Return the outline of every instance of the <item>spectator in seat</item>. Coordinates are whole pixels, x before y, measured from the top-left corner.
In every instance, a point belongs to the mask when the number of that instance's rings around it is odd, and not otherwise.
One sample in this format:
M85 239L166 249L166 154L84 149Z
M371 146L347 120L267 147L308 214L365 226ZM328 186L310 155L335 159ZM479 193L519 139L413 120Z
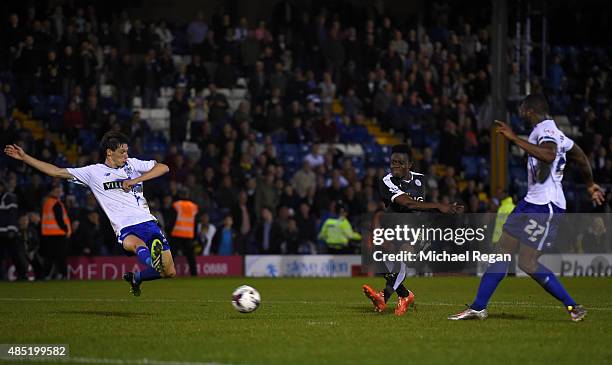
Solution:
M75 141L79 134L79 130L85 127L84 117L78 106L78 105L75 101L71 101L68 105L68 109L64 112L63 119L63 126L66 133L67 141L70 146Z
M170 138L173 143L182 143L186 138L186 132L190 109L184 95L185 90L182 88L176 88L174 96L168 105L168 109L170 113Z
M208 26L205 20L203 11L198 11L196 18L190 23L187 29L188 42L192 49L197 49L202 43L205 39L208 31Z
M295 173L291 181L291 185L295 188L295 190L299 197L304 198L308 193L309 189L316 187L316 173L312 170L310 161L304 160L303 163L302 168Z
M324 161L324 157L320 152L320 145L316 143L312 145L310 153L308 154L304 157L304 161L308 162L311 168L315 169L324 164L325 160Z
M222 62L217 68L215 74L215 83L221 88L233 88L236 82L237 77L237 73L235 67L232 63L232 58L230 54L225 54L223 57Z

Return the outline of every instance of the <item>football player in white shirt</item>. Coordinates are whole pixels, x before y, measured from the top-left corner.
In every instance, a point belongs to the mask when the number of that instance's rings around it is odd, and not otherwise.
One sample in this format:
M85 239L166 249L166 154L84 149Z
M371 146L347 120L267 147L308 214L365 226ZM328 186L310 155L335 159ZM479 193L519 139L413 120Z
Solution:
M538 261L543 249L551 246L556 236L560 217L565 211L566 203L561 184L566 157L576 162L586 185L588 193L595 204L600 205L605 201L601 188L594 182L589 160L580 147L560 131L550 116L547 102L543 95L531 94L524 99L519 109L520 117L529 122L533 129L528 140L520 139L507 124L496 120L497 132L524 150L528 155L528 192L524 199L520 201L508 217L499 243L502 253L518 254L518 266L529 275L549 293L563 304L568 312L572 321L580 321L586 316L586 310L576 303L553 273ZM490 265L482 277L475 301L465 311L447 317L452 320L483 319L487 317L487 305L496 288L506 274L509 262L499 261Z
M175 277L176 273L168 241L161 231L154 216L150 213L148 205L143 193L143 182L166 174L169 170L167 165L153 161L144 161L128 157L129 139L119 132L110 131L103 136L100 146L105 158L104 163L94 164L79 168L61 168L30 156L20 147L16 145L5 146L5 153L12 158L19 160L52 177L72 180L87 186L91 189L98 202L108 217L122 247L130 255L136 255L139 262L148 267L142 272L129 272L124 274L124 279L130 283L132 293L138 297L141 292L140 284L144 281Z

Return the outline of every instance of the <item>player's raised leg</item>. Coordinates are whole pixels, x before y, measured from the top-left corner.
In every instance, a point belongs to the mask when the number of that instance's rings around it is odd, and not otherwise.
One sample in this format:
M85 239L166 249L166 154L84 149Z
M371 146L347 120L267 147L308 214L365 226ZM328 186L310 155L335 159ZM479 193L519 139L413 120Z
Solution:
M173 260L172 254L170 249L167 249L162 251L162 258L164 265L164 269L162 273L161 272L162 277L167 278L174 278L176 275L176 271Z
M164 262L162 253L163 251L163 243L160 238L154 238L151 243L150 252L151 257L151 261L150 265L160 274L164 272Z
M121 242L125 250L136 255L139 262L147 267L144 271L134 272L128 272L123 275L123 277L131 286L131 291L133 295L140 296L141 292L140 286L143 281L155 280L161 278L161 276L152 266L152 261L150 251L142 239L134 235L128 235Z
M150 248L148 248L144 241L136 235L131 234L124 237L121 242L125 250L136 255L139 262L147 267L145 270L133 273L129 272L124 274L123 278L131 284L131 293L138 297L141 293L140 285L144 281L156 280L162 278L171 278L175 277L176 273L169 246L164 247L162 240L158 237L151 239ZM156 259L158 262L158 267L153 266ZM153 251L157 252L154 259Z

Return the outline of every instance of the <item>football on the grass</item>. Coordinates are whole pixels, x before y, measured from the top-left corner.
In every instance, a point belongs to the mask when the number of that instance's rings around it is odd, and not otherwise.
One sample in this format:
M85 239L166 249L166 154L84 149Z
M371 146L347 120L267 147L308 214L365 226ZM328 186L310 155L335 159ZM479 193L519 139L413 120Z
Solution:
M234 290L232 297L232 304L236 310L242 313L249 313L255 311L259 307L261 300L260 295L258 291L252 287L245 285L243 285Z

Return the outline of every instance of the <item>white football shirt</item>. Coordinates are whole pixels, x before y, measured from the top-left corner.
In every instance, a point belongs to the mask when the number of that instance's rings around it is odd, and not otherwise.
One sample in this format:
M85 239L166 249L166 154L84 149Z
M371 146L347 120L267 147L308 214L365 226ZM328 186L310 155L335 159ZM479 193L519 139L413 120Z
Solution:
M528 189L525 201L535 204L542 205L553 203L558 207L564 209L566 208L566 202L562 186L562 182L564 170L566 163L566 152L574 146L574 142L560 131L553 120L544 120L536 125L530 135L528 141L533 144L539 145L546 142L551 142L556 144L556 157L552 164L547 164L530 155L527 162L528 176Z
M151 214L146 200L143 194L143 182L133 186L130 192L125 192L121 187L122 181L136 178L152 169L156 162L155 160L145 161L133 158L128 158L126 164L122 167L115 169L100 163L78 168L67 168L68 172L79 182L89 187L109 219L117 236L123 228L148 221L156 221L155 217Z

